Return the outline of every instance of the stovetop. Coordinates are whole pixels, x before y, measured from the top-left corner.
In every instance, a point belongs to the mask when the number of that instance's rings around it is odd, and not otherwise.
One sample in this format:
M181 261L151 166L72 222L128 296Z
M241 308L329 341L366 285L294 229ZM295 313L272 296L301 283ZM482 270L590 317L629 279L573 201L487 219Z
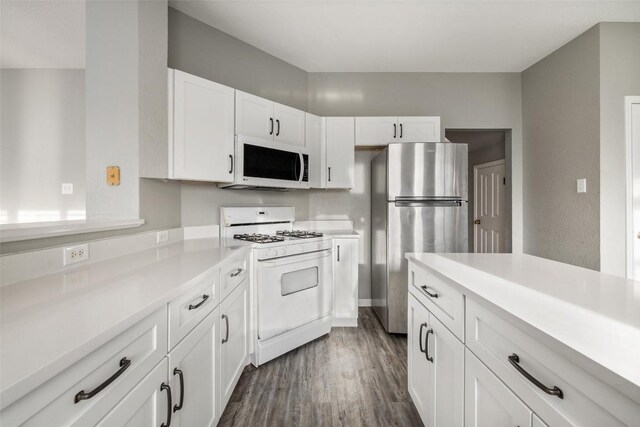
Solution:
M281 231L277 231L276 235L262 234L234 234L234 239L237 239L250 242L263 244L279 242L282 242L289 239L293 240L302 239L307 239L323 237L323 233L317 232L298 230L290 231L285 230Z

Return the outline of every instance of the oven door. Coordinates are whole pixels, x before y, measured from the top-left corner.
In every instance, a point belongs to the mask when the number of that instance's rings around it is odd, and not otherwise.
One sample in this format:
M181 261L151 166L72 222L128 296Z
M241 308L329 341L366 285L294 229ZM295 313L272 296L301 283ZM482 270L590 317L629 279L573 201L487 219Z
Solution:
M258 334L260 340L266 340L331 314L333 307L332 267L331 248L316 252L290 256L270 260L258 261L257 276L258 304Z
M236 184L257 187L286 188L309 188L309 155L303 147L296 147L291 145L278 143L271 141L239 135L237 141L237 160L236 165L237 169Z

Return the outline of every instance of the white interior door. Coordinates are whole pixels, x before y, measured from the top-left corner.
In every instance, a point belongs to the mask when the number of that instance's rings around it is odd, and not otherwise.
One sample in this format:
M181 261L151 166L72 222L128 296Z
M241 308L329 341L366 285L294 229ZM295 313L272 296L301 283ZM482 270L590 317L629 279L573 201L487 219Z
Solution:
M640 279L640 97L626 97L627 144L628 168L629 170L627 180L631 181L628 185L628 198L630 198L630 211L628 217L628 250L627 275L629 278Z
M505 177L505 160L496 161L474 166L474 253L495 253L504 252L505 246L505 191L506 186Z

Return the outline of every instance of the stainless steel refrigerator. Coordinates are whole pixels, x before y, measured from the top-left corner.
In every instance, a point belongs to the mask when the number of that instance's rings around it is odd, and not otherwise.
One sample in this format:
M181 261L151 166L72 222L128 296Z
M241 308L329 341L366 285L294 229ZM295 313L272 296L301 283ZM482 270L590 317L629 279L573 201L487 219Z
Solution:
M466 144L442 143L391 143L371 162L372 250L372 304L376 313L386 330L391 333L407 333L408 263L404 254L412 252L468 252L468 182L468 153Z

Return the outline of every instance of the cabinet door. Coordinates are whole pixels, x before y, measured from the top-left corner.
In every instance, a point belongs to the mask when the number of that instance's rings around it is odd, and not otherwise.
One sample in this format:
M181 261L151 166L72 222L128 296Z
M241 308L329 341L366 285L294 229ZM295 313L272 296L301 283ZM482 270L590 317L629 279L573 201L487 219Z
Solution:
M267 139L273 139L275 130L275 122L273 113L274 103L266 99L240 91L236 91L236 105L235 130L237 134L257 137Z
M305 135L305 146L309 154L309 182L311 188L326 188L326 147L325 142L324 127L323 123L324 119L306 112Z
M465 353L465 427L531 427L532 412L474 355L466 348Z
M541 420L536 414L533 414L532 427L548 427L548 425Z
M429 328L429 313L425 307L419 303L413 295L409 294L408 299L408 329L407 343L408 363L407 367L408 371L408 387L409 393L425 426L428 426L429 412L429 390L431 382L431 364L426 358L426 333Z
M358 308L358 239L333 239L333 247L334 267L333 272L334 294L334 326L357 326Z
M428 116L424 117L398 117L398 137L397 141L402 142L440 142L441 138L440 133L440 117L434 116Z
M173 171L172 178L216 182L233 182L234 128L234 89L180 71L174 70L173 117L173 146L172 159Z
M355 146L385 146L392 142L398 141L399 130L398 128L397 117L355 117L356 132L355 141Z
M233 291L222 303L220 307L221 322L220 326L221 342L221 355L220 359L221 367L221 412L227 403L247 362L249 353L249 294L248 279Z
M288 106L277 103L273 103L273 115L275 122L274 140L280 142L294 145L303 146L305 145L305 112Z
M464 346L434 315L430 313L430 323L425 337L428 354L433 360L430 366L430 375L428 423L429 427L455 427L464 425Z
M173 395L173 417L172 426L211 426L216 424L220 416L219 387L218 359L220 354L219 319L219 308L216 308L195 328L186 337L169 355L169 370L168 374Z
M167 376L167 359L165 357L154 369L137 384L135 388L120 401L97 425L101 427L117 426L156 427L162 424L168 425L169 419L168 407L171 390L166 388Z
M355 154L354 149L354 117L326 117L326 152L327 174L327 188L338 188L349 189L353 187Z

